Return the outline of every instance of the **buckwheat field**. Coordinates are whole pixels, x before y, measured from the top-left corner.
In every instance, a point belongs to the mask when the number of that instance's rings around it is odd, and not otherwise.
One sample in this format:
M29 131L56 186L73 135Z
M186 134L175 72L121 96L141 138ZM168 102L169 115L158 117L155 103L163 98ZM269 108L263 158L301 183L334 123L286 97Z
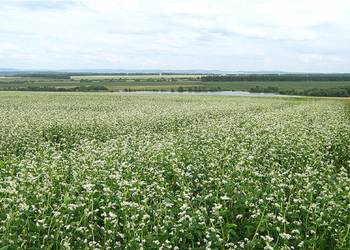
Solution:
M30 93L0 92L0 249L298 249L350 249L350 102L342 99L280 98L266 98L215 96L120 94L110 93Z

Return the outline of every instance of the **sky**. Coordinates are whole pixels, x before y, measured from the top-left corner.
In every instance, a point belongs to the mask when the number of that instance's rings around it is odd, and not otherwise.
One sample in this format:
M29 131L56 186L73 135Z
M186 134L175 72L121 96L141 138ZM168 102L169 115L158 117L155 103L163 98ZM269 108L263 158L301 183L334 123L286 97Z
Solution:
M170 69L178 70L191 69L237 71L277 71L300 72L350 72L350 0L156 0L0 0L0 68L43 69Z

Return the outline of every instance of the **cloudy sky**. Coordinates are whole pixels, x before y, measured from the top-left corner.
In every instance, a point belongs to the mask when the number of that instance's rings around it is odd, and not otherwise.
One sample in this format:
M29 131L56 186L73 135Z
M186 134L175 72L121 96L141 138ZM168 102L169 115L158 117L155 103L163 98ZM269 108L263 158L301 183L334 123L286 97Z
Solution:
M0 0L0 68L51 69L100 69L104 68L115 69L180 69L257 70L280 70L294 72L350 72L350 0L157 0Z

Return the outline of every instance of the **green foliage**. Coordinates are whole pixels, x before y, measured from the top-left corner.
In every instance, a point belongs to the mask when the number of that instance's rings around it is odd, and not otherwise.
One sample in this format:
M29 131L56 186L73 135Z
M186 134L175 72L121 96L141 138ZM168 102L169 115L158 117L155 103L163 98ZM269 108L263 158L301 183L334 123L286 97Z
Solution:
M350 74L230 74L226 75L212 75L200 77L202 81L227 81L231 82L236 81L276 81L280 82L287 81L350 81Z
M335 97L348 97L350 94L350 75L346 74L301 74L247 75L227 75L223 76L217 75L208 76L189 74L166 74L162 75L146 74L117 74L103 75L97 74L87 75L71 74L69 78L64 74L43 74L32 74L3 77L0 77L0 90L25 91L51 91L72 92L77 91L81 92L102 91L125 91L129 92L138 91L161 91L184 92L246 91L250 91L256 93L274 93L292 95L318 96Z
M0 92L0 101L0 165L0 249L9 249L231 249L350 249L350 196L350 143L350 103L345 101L311 98L255 98L177 95L131 95L123 93L54 93Z
M316 88L301 90L290 89L286 90L281 90L277 87L268 86L268 87L257 86L250 89L250 92L255 93L277 93L287 95L297 95L308 96L329 97L349 97L350 95L350 87L325 88L322 89Z
M276 87L269 86L267 87L256 86L256 87L250 89L250 92L255 93L279 93L279 89Z
M60 87L46 87L48 86L40 87L33 86L31 87L21 87L13 88L13 87L6 90L17 91L32 91L55 92L89 92L104 91L108 91L108 88L104 87L106 86L98 85L88 85L86 86L82 86L66 88Z

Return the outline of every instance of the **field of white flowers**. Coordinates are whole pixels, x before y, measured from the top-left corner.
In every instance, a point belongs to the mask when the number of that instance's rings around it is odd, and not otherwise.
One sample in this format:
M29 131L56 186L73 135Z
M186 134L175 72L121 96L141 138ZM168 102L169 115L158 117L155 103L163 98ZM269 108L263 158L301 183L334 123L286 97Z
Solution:
M287 98L257 98L202 96L54 93L30 93L0 92L0 249L265 249L350 249L350 103L343 100Z

